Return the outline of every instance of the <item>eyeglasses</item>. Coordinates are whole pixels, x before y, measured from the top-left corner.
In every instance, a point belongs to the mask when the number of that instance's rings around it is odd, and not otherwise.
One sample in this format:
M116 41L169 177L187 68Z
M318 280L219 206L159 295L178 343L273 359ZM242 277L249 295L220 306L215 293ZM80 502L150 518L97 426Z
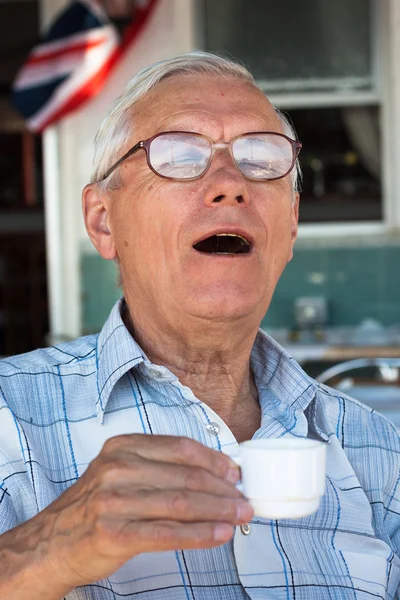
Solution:
M210 138L198 133L178 131L160 133L144 141L140 141L111 166L100 181L104 181L121 163L141 149L145 149L148 166L156 174L166 179L179 180L194 180L203 176L210 166L215 151L221 149L228 148L237 167L247 179L261 181L270 181L285 177L293 168L302 146L300 142L293 140L285 135L274 132L255 132L243 134L236 137L229 142L214 143Z

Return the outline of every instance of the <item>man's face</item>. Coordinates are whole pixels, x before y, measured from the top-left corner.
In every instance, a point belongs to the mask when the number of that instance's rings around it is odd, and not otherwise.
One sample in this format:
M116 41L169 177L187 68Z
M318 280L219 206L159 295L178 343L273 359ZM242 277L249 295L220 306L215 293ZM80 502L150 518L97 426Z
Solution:
M142 149L119 167L123 186L111 195L108 204L108 224L120 266L125 296L135 318L135 306L164 316L168 321L172 315L193 316L220 321L252 317L259 323L267 309L277 282L285 266L292 256L292 249L297 229L297 200L293 203L289 176L277 181L261 182L246 180L233 162L227 149L216 151L210 168L202 178L192 181L171 181L155 175L147 165L145 153ZM201 133L216 142L229 141L240 134L255 131L269 131L282 132L280 121L265 96L251 84L231 78L221 78L210 75L177 75L163 81L134 107L132 114L133 134L126 148L121 148L120 156L131 146L160 132L180 130ZM252 241L249 253L225 254L200 252L193 247L195 243L215 233L237 233Z

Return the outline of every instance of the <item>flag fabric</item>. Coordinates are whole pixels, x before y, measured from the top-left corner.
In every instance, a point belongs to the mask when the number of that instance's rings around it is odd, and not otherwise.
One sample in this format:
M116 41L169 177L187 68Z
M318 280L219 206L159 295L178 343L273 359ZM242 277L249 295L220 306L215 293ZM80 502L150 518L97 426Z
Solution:
M122 56L128 48L131 48L133 42L135 42L142 31L159 0L135 0L135 12L131 24L126 29L124 33L119 55Z
M119 40L116 30L95 0L81 0L72 2L55 20L41 41L32 51L13 84L11 100L14 106L26 119L28 128L38 133L81 105L100 90L112 66L119 47Z
M32 51L13 84L11 99L13 105L25 118L28 128L34 132L41 132L47 127L81 106L101 90L107 78L118 61L141 33L158 0L136 0L132 22L126 29L121 42L116 30L99 4L96 0L80 0L71 2L58 16L40 42Z

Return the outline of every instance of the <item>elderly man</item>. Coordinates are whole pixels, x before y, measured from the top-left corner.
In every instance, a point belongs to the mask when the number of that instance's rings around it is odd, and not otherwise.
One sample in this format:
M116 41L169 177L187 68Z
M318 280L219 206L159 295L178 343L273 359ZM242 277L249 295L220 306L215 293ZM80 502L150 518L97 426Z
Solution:
M4 360L0 368L0 597L9 600L141 599L145 600L350 599L395 598L400 580L399 438L394 426L373 411L309 378L289 355L258 328L285 265L290 260L297 231L299 196L296 190L298 143L286 120L275 110L244 67L211 54L191 53L154 65L135 76L106 118L97 136L94 175L83 194L84 219L90 237L101 256L119 264L124 297L113 309L101 333L63 345ZM244 439L285 436L312 437L326 442L328 456L326 490L319 510L307 518L277 521L258 518L237 488L238 470L230 458Z

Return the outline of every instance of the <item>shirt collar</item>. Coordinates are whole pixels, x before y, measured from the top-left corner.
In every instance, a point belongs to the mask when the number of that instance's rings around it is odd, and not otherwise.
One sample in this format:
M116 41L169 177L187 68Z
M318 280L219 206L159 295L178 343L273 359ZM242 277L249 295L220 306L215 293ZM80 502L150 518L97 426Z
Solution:
M318 397L318 385L316 381L307 375L293 357L263 331L259 330L251 354L251 365L258 393L262 416L261 428L256 432L256 437L279 437L288 434L299 437L313 437L327 441L327 437L319 424L319 411L315 410Z
M125 373L145 360L145 355L139 346L129 332L124 323L121 314L125 309L125 302L122 297L114 306L97 339L96 349L97 383L97 400L96 405L98 417L103 420L105 408L112 390L116 383Z
M251 354L251 363L256 385L259 392L267 390L278 398L280 402L296 410L304 411L315 397L317 386L316 381L308 376L292 356L273 339L260 329L257 335Z
M257 335L251 354L251 364L260 399L261 409L276 412L275 418L287 418L287 414L292 412L296 415L302 414L302 418L296 418L298 435L307 435L307 422L304 414L314 399L319 385L304 372L300 366L279 344L260 329ZM125 309L125 302L122 297L114 306L97 339L96 352L97 380L97 399L96 406L98 415L102 422L107 403L113 388L119 379L132 368L142 363L150 364L145 354L129 332L122 319L122 314Z

